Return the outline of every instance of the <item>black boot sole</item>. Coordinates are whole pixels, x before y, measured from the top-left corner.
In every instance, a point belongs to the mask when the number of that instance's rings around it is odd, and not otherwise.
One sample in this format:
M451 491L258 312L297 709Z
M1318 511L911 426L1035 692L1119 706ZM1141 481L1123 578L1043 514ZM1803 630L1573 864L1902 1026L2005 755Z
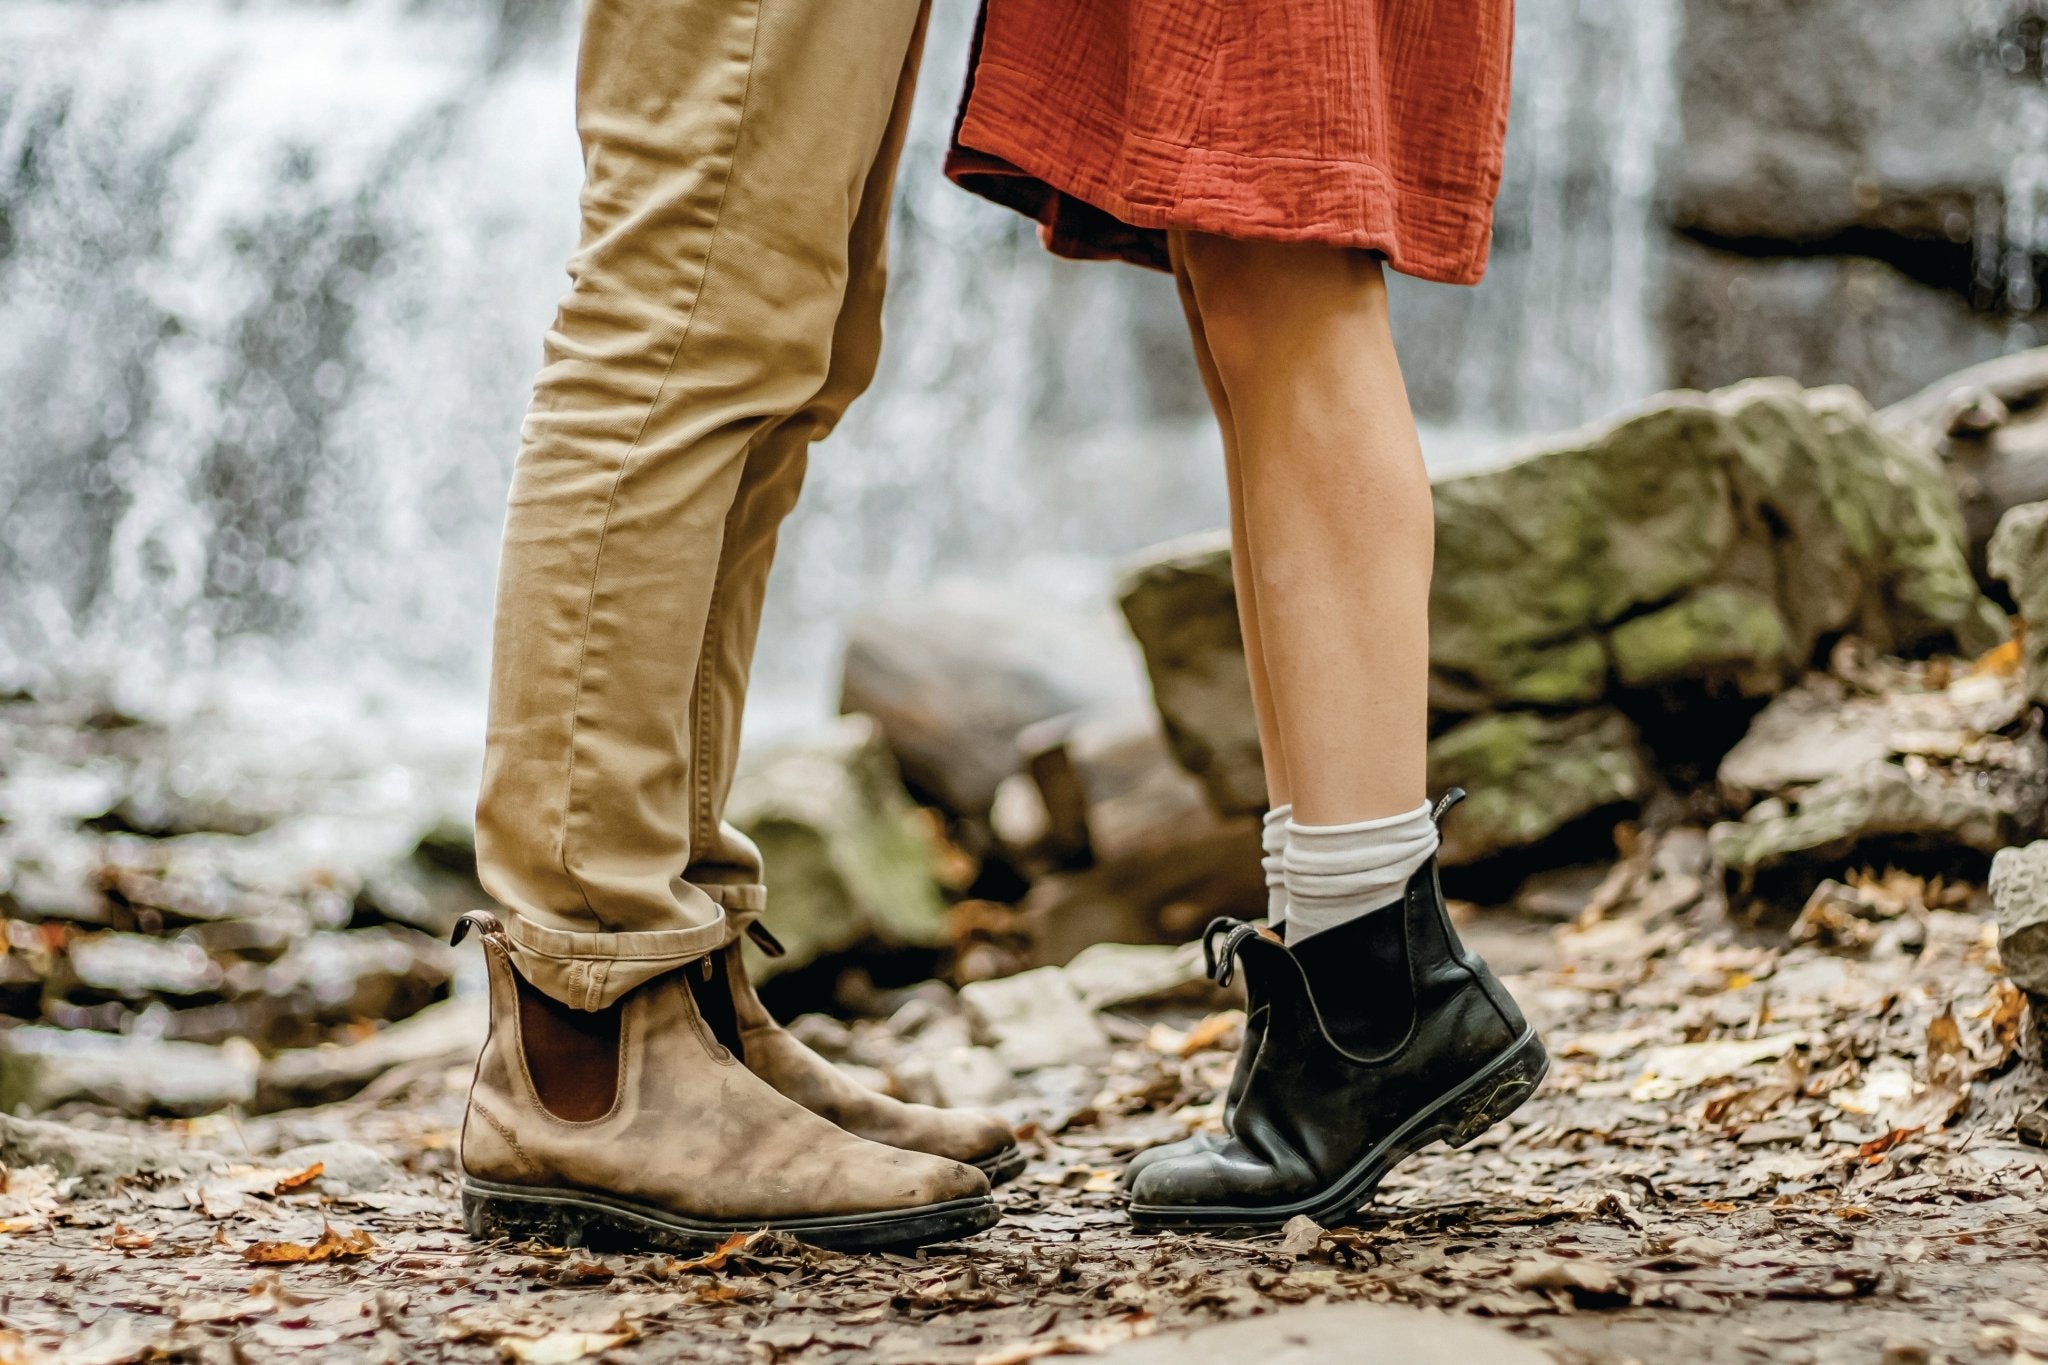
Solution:
M1396 1165L1436 1140L1461 1149L1520 1107L1534 1092L1548 1070L1548 1053L1532 1028L1488 1065L1409 1120L1324 1190L1290 1204L1262 1206L1129 1204L1128 1212L1135 1227L1143 1231L1184 1230L1266 1230L1279 1227L1296 1216L1306 1215L1324 1226L1337 1226L1357 1215L1381 1182Z
M483 1240L537 1240L553 1246L694 1253L713 1249L735 1234L768 1229L826 1249L855 1252L913 1247L958 1239L993 1227L1000 1219L1000 1208L986 1195L885 1212L804 1219L726 1221L693 1219L593 1192L503 1185L466 1177L461 1190L464 1225L471 1237Z
M991 1155L969 1163L984 1174L992 1187L999 1186L1015 1178L1025 1170L1027 1162L1025 1155L1019 1147L1013 1144Z

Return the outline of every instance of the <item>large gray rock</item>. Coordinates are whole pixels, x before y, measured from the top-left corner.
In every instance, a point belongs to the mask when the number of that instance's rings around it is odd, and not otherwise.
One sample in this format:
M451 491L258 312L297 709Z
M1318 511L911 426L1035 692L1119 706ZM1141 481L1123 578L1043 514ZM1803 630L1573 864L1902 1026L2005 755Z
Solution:
M2001 521L1987 551L1990 571L2008 584L2021 617L2026 624L2024 662L2030 694L2035 701L2048 703L2048 500L2015 507Z
M1864 0L1687 0L1678 48L1682 145L1669 164L1668 190L1677 226L1727 239L1811 245L1857 231L1966 255L1981 214L2002 202L2009 167L2020 147L2019 101L2038 68L2004 69L2004 49L2024 50L2022 29L2032 8L2022 0L1960 5L1953 0L1895 0L1876 11Z
M1879 404L1903 398L1942 375L1999 356L2010 347L2011 322L2001 315L1972 308L1967 298L1913 278L1886 262L1859 255L1795 255L1765 258L1677 240L1668 250L1663 319L1669 383L1682 388L1713 389L1756 375L1784 375L1809 386L1847 384Z
M0 1113L0 1169L48 1165L61 1177L77 1180L74 1192L81 1197L101 1197L123 1181L172 1180L203 1173L228 1159L218 1154L172 1147L160 1136L149 1141L43 1120L19 1118Z
M1804 390L1786 381L1753 381L1711 394L1675 393L1609 425L1565 438L1503 467L1437 482L1437 565L1432 594L1432 704L1440 718L1530 709L1546 716L1432 750L1433 781L1503 782L1493 740L1512 739L1533 757L1556 754L1558 745L1532 741L1554 716L1640 695L1712 689L1764 697L1793 681L1832 634L1854 632L1887 649L1949 643L1974 652L2002 639L2006 624L1971 576L1955 499L1932 455L1886 436L1858 396L1843 389ZM1265 800L1225 541L1215 538L1167 545L1125 575L1120 598L1144 652L1172 749L1222 811L1256 811ZM1613 719L1565 726L1575 745L1594 735L1601 758L1590 767L1613 802L1641 794L1641 760ZM1520 818L1502 820L1487 847L1505 847ZM1524 827L1536 838L1563 823L1530 818Z
M190 1116L250 1103L256 1093L258 1061L254 1048L246 1043L222 1047L25 1025L0 1032L0 1111L44 1111L69 1102L85 1102L137 1116L159 1114Z
M346 1140L330 1140L292 1148L269 1159L270 1164L292 1171L305 1170L317 1164L323 1169L312 1185L313 1189L325 1194L366 1194L381 1190L399 1181L404 1174L392 1160L363 1144Z
M852 623L843 668L841 710L873 716L906 781L953 814L974 821L986 816L999 783L1018 769L1017 734L1032 723L1083 708L1142 704L1142 676L1134 653L1111 613L1056 612L1040 602L982 589L950 588L917 599L873 608Z
M1757 380L1709 394L1667 394L1646 409L1497 469L1437 484L1438 566L1432 598L1432 661L1440 707L1475 710L1511 705L1591 704L1616 690L1684 681L1724 684L1751 695L1766 694L1799 674L1826 635L1851 630L1883 649L1949 641L1974 652L2002 638L2004 621L1970 576L1955 499L1933 459L1883 435L1860 397L1844 389L1805 390L1783 380Z
M2048 500L2048 347L2011 354L1946 375L1912 396L1881 411L1879 421L1900 438L1936 452L1956 487L1973 551L1980 556L2006 513L2026 503ZM1909 334L1902 328L1895 334L1905 340Z
M265 1060L260 1069L255 1107L266 1111L338 1101L355 1094L380 1077L398 1069L460 1064L474 1059L488 1031L488 1009L481 993L461 995L428 1007L362 1039L344 1044L287 1050Z
M1147 553L1122 576L1118 595L1124 614L1140 645L1167 740L1177 760L1204 783L1213 805L1225 812L1257 811L1266 805L1263 770L1236 607L1228 534L1219 531L1171 542Z
M1012 976L969 983L961 989L960 998L977 1043L990 1047L1012 1071L1022 1073L1051 1066L1100 1063L1108 1056L1109 1040L1060 967L1041 967Z
M813 739L742 755L726 817L762 850L769 893L768 923L788 951L782 958L751 958L755 971L769 976L869 940L897 946L937 947L945 942L945 907L934 874L934 850L917 825L915 811L875 723L865 716L847 716Z
M1993 859L1989 887L1999 921L2001 962L2008 977L2038 1000L2048 1000L2048 841L2000 850Z
M2005 232L2008 198L2023 187L2041 100L2037 0L1893 0L1878 9L1860 0L1685 0L1672 53L1679 91L1674 143L1661 162L1660 204L1683 239L1670 243L1665 288L1666 347L1675 383L1705 386L1752 374L1786 374L1806 383L1849 383L1881 402L2011 347L2011 313L2035 308L2038 285L2003 268L2015 254Z
M2040 833L2048 794L2048 746L2027 719L2025 695L2016 679L1993 671L1970 673L1939 690L1858 692L1834 677L1816 677L1771 701L1720 765L1719 784L1730 803L1750 806L1740 820L1718 823L1709 833L1714 853L1723 866L1738 873L1754 873L1790 861L1846 862L1866 856L1870 847L1901 844L1967 850L1986 855Z

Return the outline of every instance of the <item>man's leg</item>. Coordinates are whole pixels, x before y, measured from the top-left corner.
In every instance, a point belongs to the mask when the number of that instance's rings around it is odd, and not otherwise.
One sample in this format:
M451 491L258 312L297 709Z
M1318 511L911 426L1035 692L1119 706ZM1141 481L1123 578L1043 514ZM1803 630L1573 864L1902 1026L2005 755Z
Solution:
M579 122L586 154L583 242L570 268L574 284L551 330L513 484L501 575L489 735L478 817L479 867L486 887L511 913L510 944L523 974L559 1001L588 1010L722 942L717 903L678 878L710 813L703 759L735 738L690 704L708 661L705 651L737 499L774 507L793 497L800 457L767 458L750 486L747 472L778 426L807 411L828 385L865 192L887 147L920 0L876 0L850 7L810 0L591 0L580 63ZM768 552L743 532L735 560Z
M729 515L691 711L700 757L695 776L694 860L685 880L722 902L736 929L764 908L759 850L722 820L738 754L741 716L778 529L796 501L811 443L826 435L874 375L881 345L887 238L896 162L909 124L919 43L906 59L890 128L862 195L850 243L850 274L825 384L806 408L763 432L751 450ZM734 1007L726 1045L775 1090L854 1134L901 1148L932 1153L974 1165L995 1181L1016 1175L1025 1164L1010 1128L996 1114L907 1104L861 1087L778 1025L756 996L736 941L716 963Z
M917 1244L965 1235L996 1221L984 1175L957 1161L864 1141L777 1091L720 1045L733 1011L716 972L730 933L718 898L680 878L716 827L707 767L725 763L738 721L691 704L719 667L731 606L724 575L765 570L775 523L794 496L801 459L753 459L826 388L856 253L857 219L876 161L893 153L892 122L920 19L920 0L591 0L582 59L580 117L586 147L585 234L529 417L508 519L484 786L478 810L479 869L512 923L475 913L490 969L492 1022L470 1095L462 1140L464 1223L478 1236L581 1242L598 1237L689 1249L764 1225L847 1250Z

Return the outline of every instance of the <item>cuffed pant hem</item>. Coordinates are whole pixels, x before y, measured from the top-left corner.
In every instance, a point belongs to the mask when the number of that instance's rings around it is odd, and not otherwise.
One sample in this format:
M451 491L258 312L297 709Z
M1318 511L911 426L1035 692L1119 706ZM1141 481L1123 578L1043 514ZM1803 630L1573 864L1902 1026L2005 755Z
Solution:
M565 931L537 925L516 915L509 916L506 928L513 960L522 975L537 989L573 1008L593 1011L611 1005L631 989L721 948L728 940L728 929L722 910L719 917L705 924L668 930L605 933Z

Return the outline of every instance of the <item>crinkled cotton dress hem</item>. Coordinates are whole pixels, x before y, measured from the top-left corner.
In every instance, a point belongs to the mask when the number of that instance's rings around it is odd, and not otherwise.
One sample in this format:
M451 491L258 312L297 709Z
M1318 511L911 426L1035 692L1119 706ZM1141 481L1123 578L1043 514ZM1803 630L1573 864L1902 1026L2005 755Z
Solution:
M1232 0L1231 19L1188 26L1183 17L1215 0L1125 0L1079 7L1062 0L987 0L946 171L959 185L1038 220L1048 248L1064 256L1166 267L1165 230L1184 229L1240 238L1319 243L1374 250L1399 272L1440 283L1476 284L1487 264L1506 122L1510 0L1439 0L1418 10L1390 0ZM1246 39L1214 28L1238 23L1275 51L1268 61L1245 61ZM1249 78L1218 83L1218 51L1235 52L1231 70ZM1288 53L1302 57L1292 76ZM1453 29L1470 41L1445 41Z

